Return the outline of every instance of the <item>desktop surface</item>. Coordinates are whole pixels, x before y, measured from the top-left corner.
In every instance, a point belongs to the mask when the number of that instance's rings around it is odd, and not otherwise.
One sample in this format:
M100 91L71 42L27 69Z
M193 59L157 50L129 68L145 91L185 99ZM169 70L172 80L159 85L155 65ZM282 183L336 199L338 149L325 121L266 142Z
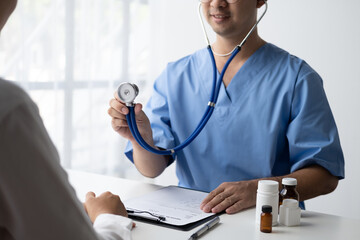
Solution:
M255 239L275 239L280 240L305 239L309 240L314 239L336 240L341 239L359 239L360 233L360 221L337 216L308 211L302 211L301 216L301 222L300 226L288 227L279 225L272 228L272 233L264 233L260 232L259 227L255 222L255 209L251 208L232 215L224 214L220 215L220 223L199 238L200 240ZM89 190L99 194L105 191L109 191L119 195L122 200L137 197L156 190L162 188L162 186L124 179L70 170L68 170L70 183L73 185L80 200L84 201L85 195ZM189 231L183 231L147 223L139 221L135 221L136 225L132 232L133 240L148 240L152 239L161 240L168 240L187 239L202 226L199 226Z

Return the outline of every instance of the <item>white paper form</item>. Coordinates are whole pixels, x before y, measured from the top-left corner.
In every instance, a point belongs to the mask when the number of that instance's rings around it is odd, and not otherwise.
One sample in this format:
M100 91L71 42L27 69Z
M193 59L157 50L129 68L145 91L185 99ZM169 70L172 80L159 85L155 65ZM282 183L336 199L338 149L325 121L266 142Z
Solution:
M142 211L146 211L156 215L165 217L167 219L161 222L172 225L181 226L201 220L215 214L213 213L204 213L200 208L200 204L207 195L207 193L198 191L191 190L174 186L168 186L142 196L124 201L127 210ZM136 213L128 214L156 220L158 218L152 216L147 213Z

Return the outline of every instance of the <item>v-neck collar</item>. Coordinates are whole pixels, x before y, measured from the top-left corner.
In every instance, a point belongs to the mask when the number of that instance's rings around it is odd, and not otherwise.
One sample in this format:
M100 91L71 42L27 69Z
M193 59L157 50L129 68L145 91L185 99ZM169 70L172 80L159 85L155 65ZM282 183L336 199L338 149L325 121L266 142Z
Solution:
M224 104L235 102L238 97L237 96L243 95L254 82L254 78L262 68L262 64L260 64L262 57L258 57L264 52L267 47L268 43L266 43L258 49L249 57L238 71L230 82L226 88L222 82L218 100L219 101L224 101ZM221 75L218 71L218 77Z
M250 56L239 70L234 76L232 80L226 88L223 82L220 88L218 99L216 105L219 106L228 106L234 104L242 95L246 94L248 90L256 81L254 80L256 75L261 71L266 63L266 59L261 55L265 54L272 45L273 44L267 43L258 49ZM202 93L207 99L210 97L213 80L213 71L211 63L208 54L207 49L203 49L196 54L200 54L195 64L195 68L197 68L197 78L200 79L201 85ZM217 70L217 79L219 79L220 74Z

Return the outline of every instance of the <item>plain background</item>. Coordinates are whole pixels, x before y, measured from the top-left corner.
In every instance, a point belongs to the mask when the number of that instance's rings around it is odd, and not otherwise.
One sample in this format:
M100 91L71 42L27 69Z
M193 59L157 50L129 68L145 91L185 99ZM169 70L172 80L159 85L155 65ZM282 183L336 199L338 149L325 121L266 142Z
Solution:
M339 130L341 142L345 158L345 179L340 181L337 189L331 194L306 201L307 210L316 211L353 218L360 219L360 137L360 126L359 122L360 112L360 63L359 59L360 49L360 13L360 0L344 0L340 1L330 0L269 0L269 10L259 27L259 33L265 40L274 44L305 60L322 76L326 92ZM150 76L155 78L163 69L168 61L173 61L198 49L206 46L197 14L197 0L150 0L150 5L152 13L153 29L151 42L152 58L152 64ZM156 182L166 184L176 184L177 182L174 172L174 166L170 166Z

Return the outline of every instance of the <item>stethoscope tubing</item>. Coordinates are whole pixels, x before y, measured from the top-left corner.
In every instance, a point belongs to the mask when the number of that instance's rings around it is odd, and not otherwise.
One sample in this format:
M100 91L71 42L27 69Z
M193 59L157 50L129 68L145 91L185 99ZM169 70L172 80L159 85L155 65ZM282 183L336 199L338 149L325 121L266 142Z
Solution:
M126 116L127 121L131 132L135 139L139 144L142 147L146 150L159 155L171 155L178 151L182 150L186 147L199 135L202 130L206 125L212 114L218 97L224 75L230 63L240 50L239 46L233 53L232 53L230 57L227 61L222 71L218 80L217 79L217 70L216 66L215 59L210 46L207 47L210 56L214 71L213 72L213 84L212 91L209 103L203 116L199 123L192 134L183 142L181 144L170 150L161 150L154 148L147 143L142 137L137 127L135 115L134 106L128 106L130 112Z
M209 41L201 16L200 17L202 25L208 45L207 49L210 56L211 61L213 69L213 81L212 90L209 102L205 112L202 118L193 132L186 140L179 145L169 150L161 150L154 148L147 143L142 137L137 127L135 115L134 106L128 106L129 110L129 114L125 115L127 120L129 129L137 143L146 150L153 153L160 155L174 155L178 151L182 150L192 142L200 133L207 123L211 116L214 110L215 105L217 101L225 73L229 65L233 59L241 50L241 48L255 28L261 20L265 14L267 10L267 1L265 1L266 8L264 12L259 19L246 36L240 44L235 47L226 63L221 71L219 79L217 79L217 69L214 54Z

